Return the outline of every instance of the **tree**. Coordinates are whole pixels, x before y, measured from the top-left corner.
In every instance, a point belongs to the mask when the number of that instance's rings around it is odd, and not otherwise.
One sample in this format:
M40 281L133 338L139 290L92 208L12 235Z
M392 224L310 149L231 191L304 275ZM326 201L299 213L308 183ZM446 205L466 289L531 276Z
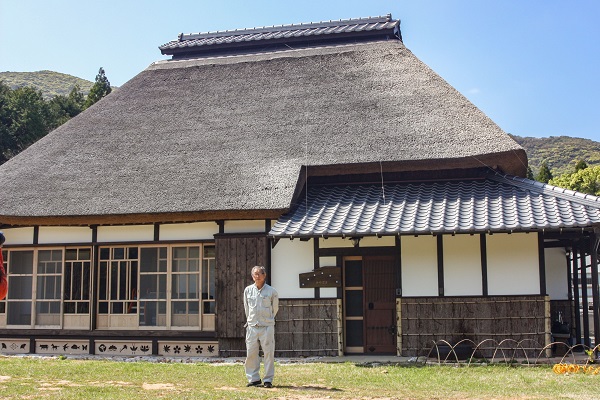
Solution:
M526 178L531 180L535 180L535 178L532 170L530 166L528 165L527 167Z
M536 180L540 182L547 183L553 178L553 176L548 166L546 161L543 161L540 167L540 169L537 176L536 175Z
M49 102L50 109L52 113L53 117L52 129L56 128L83 111L85 102L85 97L78 85L75 85L68 96L54 96Z
M580 160L576 163L575 168L575 172L585 169L589 166L587 164L584 160Z
M564 174L554 179L550 180L550 184L564 188L598 196L600 196L600 166L593 166L583 169L581 169L573 173Z
M41 91L37 91L29 87L22 87L14 90L10 90L3 102L2 107L2 121L3 127L2 150L2 162L23 150L36 141L47 134L50 130L52 125L50 108L43 98Z
M45 101L41 92L29 87L23 87L13 90L4 83L0 81L0 165L20 152L81 111L83 103L83 95L76 87L69 96L57 96L49 101Z
M2 81L0 81L0 164L4 163L9 158L6 154L11 145L11 137L10 133L11 117L7 106L12 90Z
M99 101L102 98L111 93L112 89L111 88L110 83L105 75L104 69L101 66L95 80L95 82L90 91L85 102L84 108L87 108Z

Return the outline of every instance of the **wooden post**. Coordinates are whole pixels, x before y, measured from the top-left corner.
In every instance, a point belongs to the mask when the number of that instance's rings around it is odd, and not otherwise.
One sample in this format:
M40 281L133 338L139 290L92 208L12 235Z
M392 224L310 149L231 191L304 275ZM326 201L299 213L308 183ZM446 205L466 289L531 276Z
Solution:
M401 241L400 236L395 236L395 252L396 274L396 296L402 296L402 268L401 245Z
M582 245L580 248L579 268L581 276L580 283L581 281L582 306L583 314L582 312L583 322L583 343L587 346L591 345L590 339L589 322L588 306L587 285L587 269L585 261L585 246ZM588 243L588 247L591 247L591 243Z
M597 253L600 240L597 229L594 229L591 242L592 246L591 253L591 266L592 296L593 317L594 335L594 342L596 345L600 344L600 317L599 313L600 309L599 283L598 276L599 271L598 268L598 255ZM588 313L588 310L584 310L584 313Z
M552 342L551 331L552 322L551 319L550 300L549 296L545 296L545 346L548 346ZM551 358L552 354L552 348L548 347L546 350L546 356Z
M485 232L480 235L480 243L481 261L482 283L482 295L488 297L488 285L487 262L487 245Z
M578 262L580 242L574 242L572 250L572 263L573 285L573 293L575 306L575 334L576 344L581 344L581 324L579 314L580 305L579 290L579 283Z
M336 303L337 307L337 316L336 320L337 320L338 343L338 356L344 356L344 349L343 326L343 316L342 299L337 299Z
M443 235L439 234L437 237L437 261L438 283L438 295L443 298L444 295L444 272L443 249Z
M98 281L99 277L98 273L99 269L99 255L98 232L98 225L90 226L92 230L92 258L90 261L90 276L91 282L90 291L91 289L90 298L90 328L93 332L97 327L98 301Z
M320 268L319 247L319 238L317 237L313 239L313 270ZM320 288L315 286L314 291L314 298L316 299L320 298Z
M401 356L402 354L402 321L401 302L402 298L396 298L396 303L397 325L397 356Z

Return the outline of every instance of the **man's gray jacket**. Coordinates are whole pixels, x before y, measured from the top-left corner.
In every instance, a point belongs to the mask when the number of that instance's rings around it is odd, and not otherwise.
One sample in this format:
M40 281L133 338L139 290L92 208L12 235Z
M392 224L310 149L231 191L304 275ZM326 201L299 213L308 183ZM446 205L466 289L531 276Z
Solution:
M260 290L253 284L246 287L244 291L244 307L247 320L245 326L271 326L275 325L275 317L279 308L279 299L277 291L269 285L265 283Z

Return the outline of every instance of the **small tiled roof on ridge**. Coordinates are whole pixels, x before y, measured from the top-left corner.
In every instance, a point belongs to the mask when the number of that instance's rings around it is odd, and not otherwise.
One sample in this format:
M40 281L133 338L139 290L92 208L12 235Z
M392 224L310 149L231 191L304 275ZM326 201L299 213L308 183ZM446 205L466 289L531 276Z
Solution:
M407 183L376 185L318 186L309 189L306 203L302 200L294 210L280 218L271 230L270 235L276 237L354 236L410 234L459 233L533 231L545 229L578 228L600 223L600 198L569 191L526 179L508 176L492 175L483 180Z
M258 42L262 45L266 42L296 41L321 40L334 40L351 34L354 41L362 36L372 38L376 35L380 36L393 35L400 39L399 20L393 20L391 14L384 16L326 21L255 28L199 33L179 34L177 39L160 46L161 54L176 55L182 52L212 50L219 48L246 47L254 42Z

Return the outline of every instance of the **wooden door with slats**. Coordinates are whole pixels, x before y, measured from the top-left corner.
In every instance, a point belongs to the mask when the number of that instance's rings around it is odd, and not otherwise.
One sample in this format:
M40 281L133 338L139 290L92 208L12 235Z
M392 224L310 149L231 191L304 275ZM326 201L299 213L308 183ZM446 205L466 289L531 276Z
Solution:
M394 257L388 256L365 256L363 260L364 288L364 302L365 354L396 354L396 316L395 293L396 283L394 267Z

